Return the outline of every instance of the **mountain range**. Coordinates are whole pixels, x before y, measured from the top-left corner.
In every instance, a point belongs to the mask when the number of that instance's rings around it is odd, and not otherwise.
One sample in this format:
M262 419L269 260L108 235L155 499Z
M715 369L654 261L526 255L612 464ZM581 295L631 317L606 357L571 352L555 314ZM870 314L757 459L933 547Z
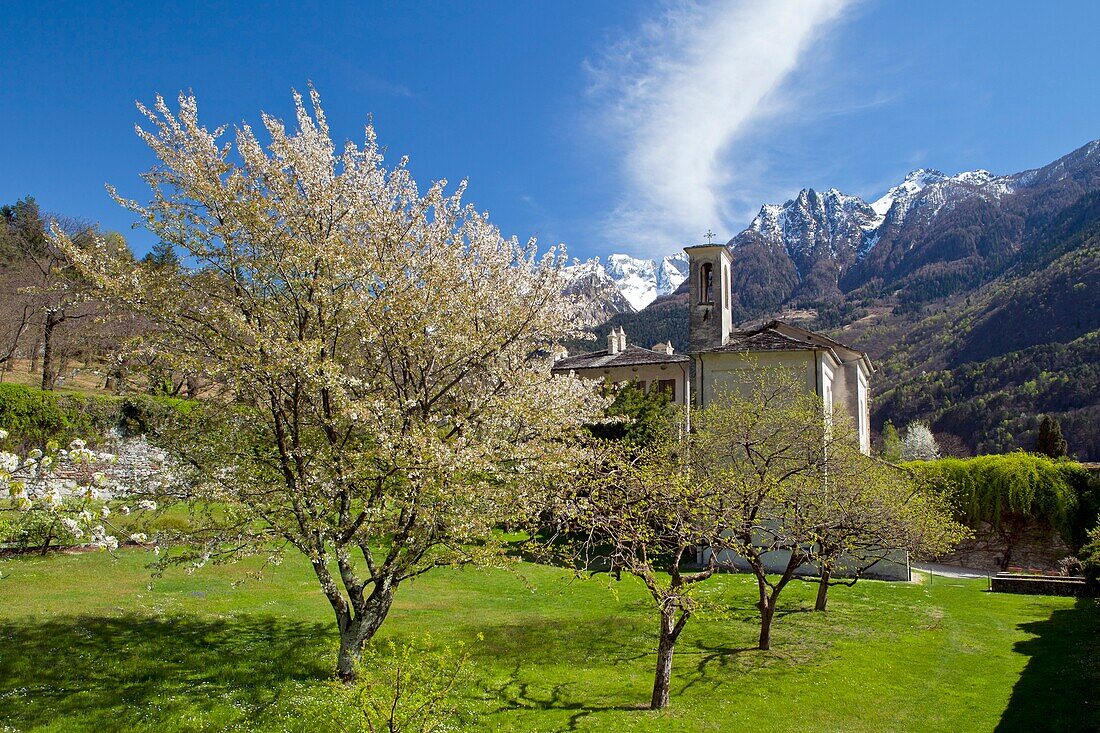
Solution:
M624 254L611 254L605 265L597 258L563 268L566 279L565 291L586 304L584 319L587 325L595 325L616 314L640 311L660 296L673 293L687 277L688 259L683 251L659 260L637 258Z
M866 350L878 364L873 413L875 424L923 419L961 452L1030 448L1040 413L1058 415L1079 457L1100 461L1100 140L1096 140L1043 167L1001 176L982 169L950 175L931 169L918 169L873 202L832 189L822 192L807 188L782 205L763 205L750 225L727 242L733 261L731 290L735 321L743 326L775 316L802 323ZM596 330L623 325L632 342L646 344L669 339L681 351L687 343L687 293L682 285L668 294L661 293L637 312L619 310Z

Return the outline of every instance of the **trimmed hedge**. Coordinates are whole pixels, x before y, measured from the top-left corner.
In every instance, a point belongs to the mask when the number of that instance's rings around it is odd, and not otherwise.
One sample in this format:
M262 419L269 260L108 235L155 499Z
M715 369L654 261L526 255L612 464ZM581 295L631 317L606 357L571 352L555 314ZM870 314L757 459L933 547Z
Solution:
M1024 518L1055 528L1070 547L1080 547L1086 540L1087 530L1096 524L1100 498L1100 482L1078 463L1063 459L1055 460L1045 456L1020 452L999 455L986 455L966 459L948 458L932 461L913 461L902 464L952 491L961 520L974 529L985 521L997 528L1009 519Z
M185 400L145 395L111 396L86 396L74 393L47 391L21 385L0 384L0 428L10 432L9 440L26 449L43 446L48 440L57 440L63 445L75 438L82 438L93 446L103 443L110 432L117 429L127 434L142 434L151 431L167 411L187 412L195 403Z

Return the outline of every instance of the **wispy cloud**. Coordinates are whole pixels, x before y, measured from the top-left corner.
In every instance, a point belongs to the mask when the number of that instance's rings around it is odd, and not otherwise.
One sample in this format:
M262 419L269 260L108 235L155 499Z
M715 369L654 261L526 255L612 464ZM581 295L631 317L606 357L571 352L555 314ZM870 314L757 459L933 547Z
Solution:
M736 218L743 216L746 199L733 190L766 174L766 163L742 149L741 142L764 121L775 118L793 92L784 85L795 70L809 59L808 52L849 4L851 0L730 0L723 2L678 2L589 64L592 97L596 101L599 124L621 158L623 191L617 207L603 227L610 241L640 252L658 253L699 240L709 226L726 235Z

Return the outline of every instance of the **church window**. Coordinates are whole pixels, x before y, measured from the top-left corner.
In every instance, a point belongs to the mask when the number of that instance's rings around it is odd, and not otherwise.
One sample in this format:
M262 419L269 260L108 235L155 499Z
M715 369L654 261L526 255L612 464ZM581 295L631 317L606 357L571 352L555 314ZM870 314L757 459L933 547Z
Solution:
M657 387L660 391L667 392L669 395L670 401L676 402L676 380L672 379L667 380L661 379L663 380L657 380Z
M705 304L713 303L713 265L710 263L703 263L700 268L699 274L700 282L700 303Z

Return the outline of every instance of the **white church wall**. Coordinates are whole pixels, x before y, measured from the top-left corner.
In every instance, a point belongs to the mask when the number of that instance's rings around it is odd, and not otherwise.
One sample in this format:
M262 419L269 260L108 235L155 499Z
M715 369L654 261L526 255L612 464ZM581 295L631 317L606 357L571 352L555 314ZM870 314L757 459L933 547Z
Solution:
M708 353L697 365L697 379L701 380L696 389L700 391L701 407L710 404L722 392L739 393L756 381L752 373L761 370L779 370L790 371L809 393L817 393L817 375L812 351L792 351L787 352L721 353Z
M861 577L871 579L910 582L911 577L908 553L903 550L895 550L863 572ZM716 550L705 548L697 557L701 565L708 565L713 555L717 567L741 571L751 571L751 566L745 558L730 550ZM790 550L780 550L763 554L765 570L770 574L778 574L784 572L791 555ZM842 556L833 577L840 578L850 578L858 568L867 563L849 556ZM809 563L801 566L795 572L800 576L820 576L819 565Z

